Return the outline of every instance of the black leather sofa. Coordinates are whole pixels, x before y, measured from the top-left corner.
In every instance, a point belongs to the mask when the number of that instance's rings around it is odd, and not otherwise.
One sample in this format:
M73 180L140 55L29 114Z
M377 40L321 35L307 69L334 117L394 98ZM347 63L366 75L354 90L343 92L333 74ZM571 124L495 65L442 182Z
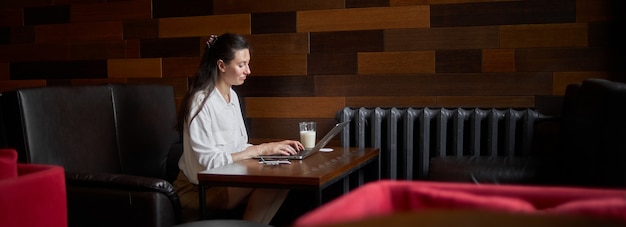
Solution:
M178 172L177 162L182 150L179 133L175 130L176 114L173 87L161 85L120 85L108 84L89 86L67 86L20 89L2 94L2 109L6 133L5 146L18 149L18 162L62 165L66 171L69 226L171 226L181 223L180 202L171 183Z

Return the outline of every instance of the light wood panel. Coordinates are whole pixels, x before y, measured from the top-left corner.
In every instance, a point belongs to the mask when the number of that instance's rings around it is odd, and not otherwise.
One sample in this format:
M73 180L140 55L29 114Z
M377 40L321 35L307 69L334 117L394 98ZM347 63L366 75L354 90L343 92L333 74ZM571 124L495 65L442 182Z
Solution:
M261 4L256 0L233 0L229 1L214 1L214 14L228 14L247 13L270 12L280 12L304 10L323 9L331 9L344 8L344 0L323 0L325 1L311 0L285 1L283 0L264 0Z
M529 25L512 25L500 26L500 48L517 48L540 47L586 47L588 41L587 34L588 28L587 24L581 23L571 23L567 24L551 24Z
M609 74L606 72L555 72L553 78L553 95L560 96L564 95L566 89L569 84L579 83L586 79L593 78L598 78L605 79L609 78Z
M482 72L515 72L515 49L484 49L482 52Z
M303 32L334 31L367 30L378 29L409 28L430 27L430 12L428 6L408 6L406 7L383 7L361 8L346 9L326 10L298 11L297 18L297 32Z
M159 37L163 38L174 37L184 37L209 36L216 33L218 35L227 32L245 34L251 34L250 15L248 14L235 14L233 15L202 16L190 17L168 18L159 19Z
M358 74L392 74L415 73L435 73L435 53L432 51L412 51L410 52L370 52L358 53Z
M335 113L337 111L345 106L345 99L342 97L249 97L245 99L245 108L246 116L252 118L333 118Z
M250 67L253 75L278 76L303 75L303 76L307 75L307 54L286 54L284 55L253 55L250 62Z
M123 27L121 21L108 21L106 22L80 23L44 25L35 26L35 32L36 42L41 43L58 43L77 42L92 41L115 40L123 40Z
M111 78L161 78L162 74L161 65L162 63L160 58L144 58L142 59L111 59L107 61L108 67L108 77Z
M385 30L384 34L385 38L385 51L416 50L435 50L458 49L484 49L497 48L499 42L498 31L498 27L494 26L486 26L476 27L472 26L470 27L440 28L431 28L427 29L423 28L413 29L393 29Z

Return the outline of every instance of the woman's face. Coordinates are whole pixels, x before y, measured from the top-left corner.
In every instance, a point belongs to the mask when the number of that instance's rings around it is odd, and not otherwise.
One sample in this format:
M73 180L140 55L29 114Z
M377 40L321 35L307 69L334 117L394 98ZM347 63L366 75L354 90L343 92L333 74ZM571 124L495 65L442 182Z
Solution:
M245 79L251 72L249 65L250 60L250 56L249 49L242 49L234 52L234 59L228 63L224 62L221 60L218 61L218 65L220 73L220 79L225 83L231 86L234 86L243 84Z

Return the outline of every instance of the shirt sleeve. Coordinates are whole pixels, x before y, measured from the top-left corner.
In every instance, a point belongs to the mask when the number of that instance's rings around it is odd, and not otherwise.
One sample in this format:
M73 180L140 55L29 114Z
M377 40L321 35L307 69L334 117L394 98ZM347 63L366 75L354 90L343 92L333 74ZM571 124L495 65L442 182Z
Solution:
M224 135L220 135L220 130L218 126L215 122L218 118L211 113L211 100L208 100L189 125L189 133L191 150L194 152L200 165L207 169L219 167L233 162L231 154L230 153L234 151L229 151L228 143L225 139ZM197 110L197 106L193 109L192 113Z

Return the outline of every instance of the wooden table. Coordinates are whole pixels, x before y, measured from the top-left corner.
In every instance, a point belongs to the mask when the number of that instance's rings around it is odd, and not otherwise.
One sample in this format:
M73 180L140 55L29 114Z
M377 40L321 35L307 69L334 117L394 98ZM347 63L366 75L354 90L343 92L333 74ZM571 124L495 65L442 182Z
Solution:
M350 179L349 175L356 172L357 176L357 185L361 185L371 179L380 179L380 168L379 149L369 148L362 149L354 148L333 147L334 151L330 152L318 152L302 160L292 160L291 164L269 165L262 164L256 159L238 161L231 164L198 173L199 187L200 217L206 220L206 209L204 189L207 186L250 187L258 188L262 187L269 188L302 189L314 191L316 198L316 207L322 204L322 190L336 182L343 180L343 192L347 193L350 189ZM364 169L368 165L374 169L374 176L365 176Z

